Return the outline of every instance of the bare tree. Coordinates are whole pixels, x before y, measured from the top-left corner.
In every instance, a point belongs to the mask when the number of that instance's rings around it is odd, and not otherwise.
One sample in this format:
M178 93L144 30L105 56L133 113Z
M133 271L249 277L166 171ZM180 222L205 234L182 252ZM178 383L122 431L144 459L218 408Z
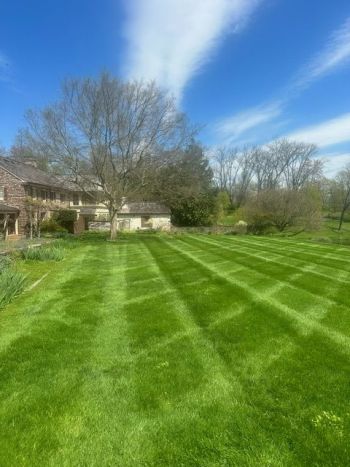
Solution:
M213 160L214 176L215 182L220 191L226 191L232 200L234 189L236 185L236 181L238 176L239 166L239 153L237 148L219 147L214 153Z
M264 148L257 150L254 157L254 178L256 182L257 191L268 190L272 190L281 187L298 190L310 183L314 183L322 177L323 165L322 161L315 158L317 148L313 145L282 139L271 143Z
M52 163L57 164L83 191L92 196L98 193L101 202L108 208L111 224L111 239L116 238L118 213L127 199L144 198L149 188L149 175L162 166L162 154L166 151L175 150L187 143L193 133L189 128L185 116L177 112L174 100L152 83L134 82L123 82L104 73L99 79L70 80L64 83L62 96L59 102L39 112L28 112L27 117L31 135L51 158Z
M315 158L317 150L316 146L312 144L302 143L286 140L282 140L278 142L280 158L283 162L282 181L283 185L288 189L297 190L302 188L311 183L316 183L322 178L323 170L323 161Z
M22 128L18 130L13 144L10 149L9 154L13 158L24 162L27 161L35 161L37 167L48 172L49 168L49 158L46 152L46 148L42 145L36 140L32 138L31 134L27 130Z
M245 199L252 179L254 166L254 155L257 149L245 148L241 150L237 148L219 147L215 152L213 158L214 181L219 190L227 192L230 198L231 204L238 208Z
M244 203L247 198L248 193L251 185L254 173L254 161L256 153L259 151L257 148L244 148L240 155L239 160L239 170L237 179L236 183L234 199L234 205L238 208Z

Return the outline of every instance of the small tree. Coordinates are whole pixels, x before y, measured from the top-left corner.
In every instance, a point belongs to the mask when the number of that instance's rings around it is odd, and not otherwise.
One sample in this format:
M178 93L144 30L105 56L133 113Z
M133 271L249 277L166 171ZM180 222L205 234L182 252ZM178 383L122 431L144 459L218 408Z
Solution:
M213 216L212 216L214 225L219 223L222 222L230 206L230 199L228 193L225 191L220 191L216 196L214 200Z
M273 227L282 233L286 228L293 227L298 227L302 230L315 228L319 225L321 214L321 202L317 192L310 187L306 189L297 191L285 189L267 190L260 192L255 197L251 198L244 208L245 219L247 220L251 230L255 233L262 233L269 227Z
M44 202L41 200L37 200L30 197L25 198L25 209L27 214L28 222L29 236L31 240L35 236L40 238L41 234L41 225L46 215L46 213L52 210L57 209L57 206L53 203Z

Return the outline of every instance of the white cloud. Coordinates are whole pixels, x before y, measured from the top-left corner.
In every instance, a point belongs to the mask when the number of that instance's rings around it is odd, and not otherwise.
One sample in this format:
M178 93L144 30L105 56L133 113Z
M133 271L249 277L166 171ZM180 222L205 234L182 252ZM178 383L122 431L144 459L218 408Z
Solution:
M127 9L127 21L125 32L128 45L126 64L126 73L128 77L147 80L154 79L162 86L171 90L176 97L180 98L184 88L187 83L211 57L218 43L225 33L235 32L243 26L252 12L261 0L130 0L126 3Z
M306 127L289 134L287 137L293 140L316 144L320 148L350 141L350 113L347 113L330 120L321 123L316 125Z
M274 120L282 114L283 109L288 103L292 99L296 97L316 80L330 73L350 61L350 17L345 22L339 29L332 33L324 49L311 60L284 89L285 96L277 101L272 101L265 104L238 113L228 118L223 119L217 124L215 129L218 136L222 136L222 133L231 128L234 134L236 127L237 136L243 134L247 131L265 125ZM338 131L341 132L341 127ZM333 133L336 133L334 128Z
M270 121L281 115L283 104L280 100L275 102L251 108L220 121L216 124L215 129L216 134L221 138L228 139L231 141L237 140L241 135L254 128Z
M326 75L350 61L350 18L348 18L342 26L332 34L325 47L299 74L292 86L303 88L308 87L313 81Z
M325 164L324 168L324 172L326 176L332 178L342 169L348 164L350 163L350 152L346 153L332 153L322 154L317 158L323 159Z

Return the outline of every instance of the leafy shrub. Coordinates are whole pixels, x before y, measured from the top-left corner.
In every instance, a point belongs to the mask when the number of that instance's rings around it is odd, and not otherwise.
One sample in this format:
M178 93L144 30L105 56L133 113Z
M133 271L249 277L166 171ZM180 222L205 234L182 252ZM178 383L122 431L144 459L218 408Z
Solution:
M24 288L25 280L25 275L22 273L14 270L9 267L1 272L0 277L0 309L12 301L13 298L20 293L21 293Z
M248 225L245 221L241 220L239 220L234 226L233 232L238 235L245 235L247 232Z
M74 223L77 219L77 213L75 210L67 209L60 209L54 213L53 218L56 222L68 232L70 233L74 233Z
M57 221L52 218L49 219L45 220L44 220L41 225L41 232L44 233L67 233L67 229L66 229L60 225Z
M48 261L61 261L64 257L64 247L60 244L56 244L54 245L46 245L41 247L35 248L28 248L22 251L22 256L25 260Z
M211 225L212 221L212 214L214 207L214 199L208 195L202 195L199 197L192 197L180 200L172 206L172 223L177 226L196 226Z

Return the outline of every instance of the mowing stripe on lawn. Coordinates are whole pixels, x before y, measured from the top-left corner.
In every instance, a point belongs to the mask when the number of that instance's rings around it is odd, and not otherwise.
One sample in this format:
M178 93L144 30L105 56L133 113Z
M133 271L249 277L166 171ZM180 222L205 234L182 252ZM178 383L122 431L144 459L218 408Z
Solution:
M232 246L232 248L239 246L241 252L242 248L255 251L257 255L269 262L275 262L277 259L287 261L290 266L298 267L302 265L307 265L300 268L305 271L309 269L316 275L317 275L329 278L331 273L332 279L346 284L350 284L350 273L347 271L343 271L334 278L335 269L330 266L320 265L319 263L315 263L305 259L295 258L292 253L286 249L282 249L273 247L269 247L268 240L265 245L259 242L255 242L252 238L246 239L238 238L233 240L225 238L220 238L220 242ZM317 268L316 267L320 269L316 271L312 268ZM324 270L326 272L320 272L320 270ZM327 255L322 257L327 258Z
M339 314L339 312L348 313L348 307L337 303L328 298L324 298L305 288L305 284L308 284L311 289L315 289L313 280L311 287L309 281L303 278L300 273L289 275L285 278L285 271L282 275L281 272L287 268L279 266L276 273L266 273L267 267L257 267L256 260L247 262L241 259L241 254L237 258L237 254L229 248L227 253L221 252L221 244L215 246L214 249L210 248L210 254L214 255L214 263L218 257L229 254L235 262L241 263L245 263L247 271L251 271L254 279L260 276L263 280L264 285L268 276L273 278L275 283L280 283L280 291L284 285L283 295L275 293L279 302L285 305L290 306L297 311L304 313L306 306L309 317L319 319L324 317L327 313L332 312ZM188 240L192 245L193 241L205 242L212 242L209 240L203 240L202 236L201 238L192 238L192 243ZM346 293L341 302L346 304ZM297 281L301 282L301 287L294 284ZM320 303L316 308L315 304L315 299ZM299 311L297 304L300 304L301 309ZM227 247L222 247L226 251ZM324 303L328 301L325 307ZM295 292L299 292L298 296ZM303 294L301 297L300 292ZM252 269L252 263L254 266ZM279 292L277 288L276 292ZM288 292L287 296L285 292Z
M303 273L307 273L312 276L312 271L304 271L300 268L288 265L283 265L283 275L280 263L272 260L267 262L276 264L276 273L271 272L271 268L266 268L266 261L262 259L258 256L252 253L247 253L241 250L237 251L216 241L190 236L185 240L188 244L190 240L200 242L211 246L211 248L205 250L221 258L224 254L227 258L227 253L219 252L221 249L227 251L236 263L244 265L249 270L254 270L254 274L267 278L268 277L274 279L276 282L289 287L295 290L301 291L305 294L309 295L323 303L326 302L328 306L347 307L348 300L347 299L348 287L345 288L345 297L341 296L336 298L331 298L312 291L318 289L313 282L310 284L305 285L303 277ZM251 262L244 259L244 256L254 258L253 267ZM323 290L330 285L330 277L323 286ZM335 292L339 290L340 286L333 288ZM287 278L283 277L287 274Z
M295 267L305 273L301 276L288 277L288 282L294 283L292 287L296 287L307 290L316 296L321 297L322 302L326 300L338 303L343 308L337 308L337 311L344 309L348 310L348 304L350 300L350 290L348 281L337 281L339 274L331 269L328 275L324 277L315 272L314 268L320 266L312 265L309 267L298 268L292 264L289 257L287 264L283 264L283 271L291 270L291 273ZM227 243L223 241L218 242L213 240L217 246L230 252L231 257L233 254L236 262L241 260L237 258L238 253L242 254L248 254L254 258L254 265L256 269L255 254L251 253L252 248L247 252L245 247L242 248L239 243L239 249L234 249L231 242ZM266 263L275 263L277 266L277 272L281 270L280 262L264 260L260 263L263 274L272 268L266 267ZM319 291L324 292L321 296ZM257 257L262 257L259 253ZM348 272L346 277L349 277Z
M300 248L298 243L291 242L291 246L287 241L282 248L279 243L278 246L271 242L273 246L274 251L278 250L281 251L287 251L294 254L294 256L304 255L301 257L308 257L310 262L314 262L318 264L324 264L323 258L327 257L330 260L334 260L336 265L339 262L343 263L342 266L348 266L344 268L338 267L336 269L341 269L348 272L350 271L348 258L344 257L344 255L335 255L330 252L325 256L321 256L319 252L311 251L305 248ZM268 250L272 248L272 247L267 245ZM266 239L266 243L270 241ZM327 261L326 265L330 263ZM253 238L256 239L256 237Z
M261 304L279 313L283 313L291 322L295 323L300 332L304 332L306 328L309 332L316 331L332 341L339 346L339 350L349 355L350 353L350 338L321 324L314 320L304 316L288 306L282 304L277 300L260 293L258 297L254 290L254 289L246 285L246 283L235 278L230 277L220 271L218 271L216 267L210 266L201 260L192 253L163 240L165 242L169 245L169 247L181 254L185 255L195 263L215 274L219 277L230 283L237 288L243 290L249 294L253 303Z

